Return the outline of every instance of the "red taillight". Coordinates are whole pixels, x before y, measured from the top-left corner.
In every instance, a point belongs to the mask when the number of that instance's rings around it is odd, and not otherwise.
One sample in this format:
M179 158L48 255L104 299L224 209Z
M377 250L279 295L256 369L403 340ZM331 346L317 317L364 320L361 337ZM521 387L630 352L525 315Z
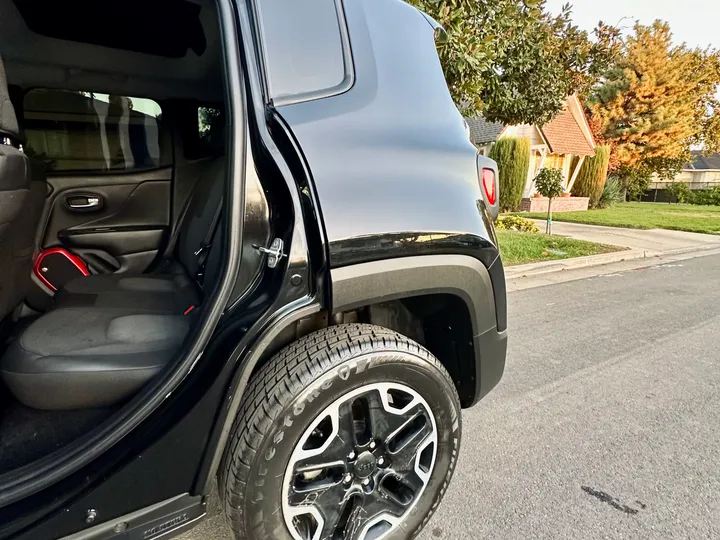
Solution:
M482 169L482 183L486 198L488 203L493 206L496 204L496 189L495 174L492 169Z

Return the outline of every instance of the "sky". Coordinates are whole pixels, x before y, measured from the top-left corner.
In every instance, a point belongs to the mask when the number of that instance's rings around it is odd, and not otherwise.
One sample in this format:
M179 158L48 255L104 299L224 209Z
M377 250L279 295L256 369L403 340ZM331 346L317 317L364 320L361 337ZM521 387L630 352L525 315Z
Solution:
M572 16L573 20L580 28L590 31L596 26L599 20L611 24L631 28L635 20L639 20L642 24L651 24L656 18L669 22L673 35L674 43L679 44L685 41L689 46L703 48L709 45L715 48L720 48L720 0L547 0L546 7L552 13L558 13L566 2L573 5Z

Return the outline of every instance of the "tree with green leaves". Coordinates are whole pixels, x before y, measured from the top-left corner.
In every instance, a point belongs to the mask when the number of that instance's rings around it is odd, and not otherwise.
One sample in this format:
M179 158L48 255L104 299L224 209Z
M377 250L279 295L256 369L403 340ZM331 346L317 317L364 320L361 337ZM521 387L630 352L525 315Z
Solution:
M525 137L519 138L508 137L499 139L490 150L489 157L498 164L499 180L498 184L499 192L499 206L502 211L512 211L517 209L521 202L526 180L530 157L530 139Z
M605 71L615 56L619 34L617 29L600 23L593 38L572 24L570 6L566 5L558 16L553 16L545 11L545 0L409 0L440 23L447 31L449 40L438 50L451 94L463 113L469 116L481 115L489 121L498 121L508 124L543 124L561 111L568 95L576 92L583 93L595 83L599 74Z
M548 210L546 226L546 234L552 234L552 205L553 199L561 196L564 191L564 179L562 173L559 169L547 168L541 168L534 180L536 191L541 195L548 198Z
M586 157L582 164L571 190L572 195L580 197L589 197L589 203L591 207L595 208L598 204L604 188L608 173L610 153L610 147L606 145L596 147L594 156Z
M602 81L591 91L588 105L596 139L611 146L613 155L612 168L623 181L626 190L637 196L646 186L652 173L671 179L681 167L691 159L691 148L699 146L710 152L720 151L720 103L717 92L720 85L720 51L709 49L690 49L685 45L673 46L669 24L657 21L650 26L635 25L633 34L624 39L618 59L604 75Z

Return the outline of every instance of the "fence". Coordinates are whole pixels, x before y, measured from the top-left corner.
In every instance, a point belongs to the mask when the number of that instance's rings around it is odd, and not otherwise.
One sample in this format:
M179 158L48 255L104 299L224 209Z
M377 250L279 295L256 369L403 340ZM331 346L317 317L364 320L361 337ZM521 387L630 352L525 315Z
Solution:
M696 190L709 189L716 186L720 186L720 180L716 181L700 182L686 182L692 190ZM648 191L657 190L663 190L672 182L651 182L648 188Z

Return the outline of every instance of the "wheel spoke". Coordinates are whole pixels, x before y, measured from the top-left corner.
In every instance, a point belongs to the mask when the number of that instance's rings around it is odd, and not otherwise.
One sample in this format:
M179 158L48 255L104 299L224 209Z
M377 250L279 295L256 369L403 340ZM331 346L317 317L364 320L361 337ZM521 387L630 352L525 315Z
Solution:
M409 420L416 416L423 408L419 402L410 405L404 409L394 408L384 402L379 392L371 392L367 396L369 407L371 430L373 438L378 439L387 439L404 425Z
M395 517L400 517L407 509L407 504L402 504L403 500L399 497L395 496L394 490L396 486L386 487L381 483L378 489L378 495L366 503L365 507L368 513L372 518L382 514L388 514Z
M367 522L366 513L360 496L349 496L342 500L340 504L336 506L331 519L325 522L320 539L340 538L343 540L351 540L360 539L359 535Z
M338 408L338 438L342 441L347 452L355 448L356 443L355 434L356 429L353 414L351 402L343 402ZM346 453L343 457L347 457L347 453Z
M387 439L386 444L388 451L397 467L404 468L412 468L412 462L421 447L433 433L433 428L427 412L421 409L414 409L414 414L393 431Z
M292 506L305 506L309 504L315 504L318 498L328 493L336 495L343 492L342 481L344 468L341 464L323 468L316 468L303 473L297 474L293 479L288 494L288 503Z

